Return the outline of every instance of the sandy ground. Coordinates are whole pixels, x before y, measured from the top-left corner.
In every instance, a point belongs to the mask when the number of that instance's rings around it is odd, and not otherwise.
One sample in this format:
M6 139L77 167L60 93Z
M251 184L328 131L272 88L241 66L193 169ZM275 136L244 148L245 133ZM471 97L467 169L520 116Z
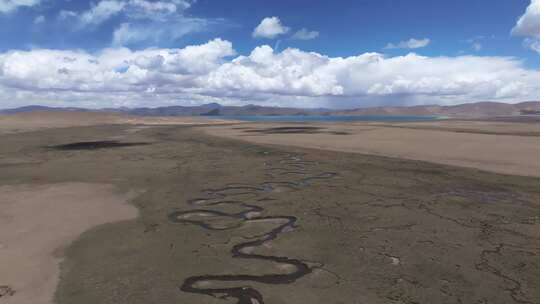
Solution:
M32 256L35 262L42 256L50 266L58 261L50 253L62 258L59 283L43 287L57 304L178 304L256 303L263 304L299 304L358 303L383 304L423 303L488 303L493 304L540 303L540 178L498 174L472 169L425 162L286 145L271 145L204 134L201 128L183 125L163 126L98 125L0 135L0 198L10 198L0 212L1 240L17 240L22 228L10 226L17 221L23 227L36 227L35 244L44 239L45 254ZM270 129L268 125L239 124L230 130L252 137L308 138L317 135L325 139L361 136L363 126L330 126L320 129ZM41 227L58 227L59 231L78 231L79 221L85 223L87 213L101 219L121 208L129 208L131 219L135 213L125 203L132 189L145 190L129 202L139 210L137 218L95 226L74 239L66 235L65 246L43 234ZM26 265L16 261L8 264L13 274L8 277L0 267L0 301L9 302L17 297L41 295L40 289L25 288L19 284L19 271ZM57 150L54 146L91 141L107 141L113 138L122 143L141 143L137 145L92 146L80 144L81 149ZM80 211L79 203L94 202L105 212ZM76 213L65 207L55 213L57 201L76 201ZM446 132L388 126L383 130L439 132L447 138ZM73 213L85 217L74 222L68 221ZM49 202L44 210L35 206L44 201ZM462 131L453 130L450 134L461 135ZM518 138L536 139L529 134ZM488 136L479 131L474 136Z
M0 134L15 133L33 131L49 128L58 128L76 126L87 126L109 124L153 125L176 125L209 124L226 124L232 122L229 120L209 119L202 117L144 117L125 115L113 113L91 112L30 112L11 115L0 115Z
M133 219L137 214L137 210L126 203L133 195L120 194L110 185L83 183L59 183L61 184L0 186L0 284L13 295L0 297L0 303L19 304L52 304L60 270L59 264L63 257L63 249L85 231L95 226L115 221Z
M461 121L443 121L441 122L404 123L347 123L293 124L245 124L241 126L223 126L205 128L209 134L223 136L260 143L298 146L330 150L387 156L474 168L500 173L533 176L540 176L540 123L481 122ZM304 132L300 130L294 131L272 132L271 128L290 127L307 127L321 127L320 130Z

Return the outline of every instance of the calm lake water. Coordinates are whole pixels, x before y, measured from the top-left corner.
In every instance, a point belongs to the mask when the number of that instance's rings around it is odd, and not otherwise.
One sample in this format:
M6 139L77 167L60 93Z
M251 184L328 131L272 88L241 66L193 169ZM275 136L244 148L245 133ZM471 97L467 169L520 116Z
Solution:
M355 122L362 121L399 122L424 121L429 121L441 119L439 116L381 116L377 115L359 116L307 116L293 115L291 116L209 116L210 119L225 119L246 121L259 122Z

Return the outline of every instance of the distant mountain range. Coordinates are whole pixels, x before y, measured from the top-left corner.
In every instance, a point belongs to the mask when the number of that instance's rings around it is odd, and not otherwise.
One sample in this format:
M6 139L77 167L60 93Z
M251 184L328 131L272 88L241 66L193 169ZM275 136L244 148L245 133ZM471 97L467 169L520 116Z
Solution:
M143 108L125 109L121 110L117 109L104 109L110 111L121 111L121 112L133 115L150 116L234 116L257 115L311 115L324 113L330 111L329 109L306 109L294 108L270 107L254 105L238 106L225 106L215 103L211 103L198 106L175 106L151 108Z
M253 105L239 106L225 106L215 103L211 103L198 106L173 106L150 108L117 108L91 109L71 107L70 108L50 107L35 105L21 107L12 109L0 110L0 114L13 114L29 112L36 112L40 111L44 112L57 111L83 111L120 113L139 116L231 116L260 115L318 115L332 111L328 109L305 109L295 108L269 107Z
M398 116L408 115L421 116L476 117L510 116L525 115L540 115L540 102L531 101L514 104L491 102L482 102L449 106L430 105L405 107L384 107L362 108L346 110L334 110L322 108L314 109L271 107L253 105L239 106L225 106L215 103L206 104L198 106L174 106L150 108L109 108L94 110L72 107L66 108L50 107L35 105L4 110L0 110L0 114L12 114L30 112L45 111L110 112L141 116L245 116L262 115L266 116L289 115L349 115L353 116L360 115L375 115Z
M422 106L400 107L380 107L356 109L340 111L334 111L329 114L334 115L398 115L433 116L464 117L483 117L506 116L529 115L536 115L540 114L540 102L531 101L514 104L501 103L495 102L481 102L457 105L453 106L444 106L432 105Z

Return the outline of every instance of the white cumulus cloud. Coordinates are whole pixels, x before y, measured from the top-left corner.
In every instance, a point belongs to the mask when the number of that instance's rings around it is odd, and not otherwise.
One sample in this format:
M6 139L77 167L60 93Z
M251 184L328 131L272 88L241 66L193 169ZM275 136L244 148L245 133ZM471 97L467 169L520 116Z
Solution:
M208 102L220 102L226 104L258 103L286 106L341 106L356 107L369 104L450 104L483 100L515 101L540 99L540 71L525 68L520 60L510 57L461 56L453 57L430 57L413 54L402 56L386 56L379 53L367 53L346 57L337 57L291 48L278 52L268 45L259 46L246 55L237 55L230 41L215 39L204 44L172 49L159 48L135 51L122 47L107 48L97 53L41 49L0 53L0 108L32 103L41 103L98 107L123 106L155 106L167 104L198 104Z
M120 13L125 7L126 3L122 1L112 0L103 0L97 4L92 6L92 8L85 12L80 15L81 26L98 25L106 21L112 17Z
M129 12L134 16L140 15L141 17L145 17L148 15L171 14L176 12L178 8L176 4L172 2L168 2L162 1L152 2L144 0L131 0L127 3L131 6L132 12ZM182 5L181 9L183 10L184 8Z
M60 21L71 20L74 24L73 31L92 31L105 22L115 18L111 44L115 46L136 46L152 44L157 45L163 42L173 42L186 35L191 33L204 31L217 24L226 23L222 20L206 19L186 16L185 11L190 8L194 0L162 0L158 1L140 0L102 0L94 4L87 10L78 12L62 10L59 14Z
M527 8L525 12L518 20L516 24L512 30L512 35L528 37L524 41L523 45L527 48L536 52L540 54L540 0L531 0L530 4Z
M385 47L385 49L416 49L425 47L429 45L431 41L429 38L419 39L411 38L411 39L404 41L402 41L396 44L392 43L388 43Z
M512 30L512 35L540 38L540 0L531 0L530 4L527 8L525 13L520 17L515 26Z
M268 17L263 19L259 25L254 29L252 36L255 38L265 38L272 39L280 35L287 34L290 30L290 28L283 25L278 17Z
M78 27L83 28L89 25L98 25L110 19L115 16L122 14L129 19L163 20L167 17L177 13L181 14L185 10L191 6L190 2L178 0L149 1L147 0L131 0L127 1L121 0L103 0L93 5L88 10L81 12L65 11L61 11L60 16L62 18L74 17L78 19L80 23Z
M188 34L196 32L202 31L209 26L209 22L205 19L193 18L176 18L178 19L161 21L155 20L151 22L130 22L122 23L113 33L113 46L122 46L131 45L143 42L148 43L157 44L161 41L174 41Z
M0 0L0 13L7 13L15 10L19 8L20 7L31 7L40 4L41 0Z

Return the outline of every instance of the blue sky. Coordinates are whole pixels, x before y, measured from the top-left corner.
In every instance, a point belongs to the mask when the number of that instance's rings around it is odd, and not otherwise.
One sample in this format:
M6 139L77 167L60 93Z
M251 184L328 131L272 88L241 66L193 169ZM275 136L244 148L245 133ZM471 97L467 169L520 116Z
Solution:
M232 104L255 103L273 105L356 107L379 105L445 104L491 100L512 102L540 98L540 71L540 0L455 0L451 1L417 0L270 1L256 0L93 0L0 0L0 108L33 103L96 107L119 106L151 106L213 102Z
M291 41L284 38L280 47L297 47L307 50L320 52L332 56L349 56L371 51L381 51L388 42L397 42L414 37L429 37L432 41L430 47L417 52L428 55L457 55L461 52L473 52L466 40L481 37L483 48L480 53L488 55L519 56L528 59L533 64L540 62L538 55L523 48L521 39L511 36L510 31L529 4L530 0L459 0L449 1L415 0L411 1L395 0L360 1L356 0L328 1L296 0L292 1L234 0L223 1L213 0L200 0L186 13L190 16L206 19L213 19L222 24L203 32L193 33L177 39L133 45L138 48L153 47L181 47L185 45L202 43L217 37L232 41L239 52L247 53L262 42L251 37L251 33L264 17L278 16L283 23L294 29L306 28L319 31L320 37L309 41ZM67 48L80 48L96 50L110 45L114 29L122 22L122 18L113 18L93 30L70 32L69 22L58 21L60 10L86 11L97 1L56 1L44 2L37 8L21 8L15 13L5 14L0 18L1 50L38 48L39 47L60 49ZM46 22L37 25L32 22L39 16L45 16ZM407 50L395 50L392 54L403 53Z
M216 18L226 18L239 26L223 33L221 37L233 41L238 50L248 52L261 42L250 38L251 31L266 16L279 16L283 23L295 29L306 28L319 31L320 37L306 42L284 40L281 47L298 47L305 50L316 51L332 56L348 56L373 51L381 51L388 42L398 42L412 37L423 38L427 37L432 40L430 47L417 52L428 55L457 55L461 52L472 53L472 48L464 41L478 37L486 37L480 41L484 47L481 54L491 55L518 56L530 59L531 63L540 64L539 56L523 48L521 39L509 35L511 30L530 2L529 0L455 0L451 1L433 0L377 0L312 1L306 0L284 1L216 1L208 0L200 2L192 9L193 13ZM394 50L392 54L406 53L408 50Z

